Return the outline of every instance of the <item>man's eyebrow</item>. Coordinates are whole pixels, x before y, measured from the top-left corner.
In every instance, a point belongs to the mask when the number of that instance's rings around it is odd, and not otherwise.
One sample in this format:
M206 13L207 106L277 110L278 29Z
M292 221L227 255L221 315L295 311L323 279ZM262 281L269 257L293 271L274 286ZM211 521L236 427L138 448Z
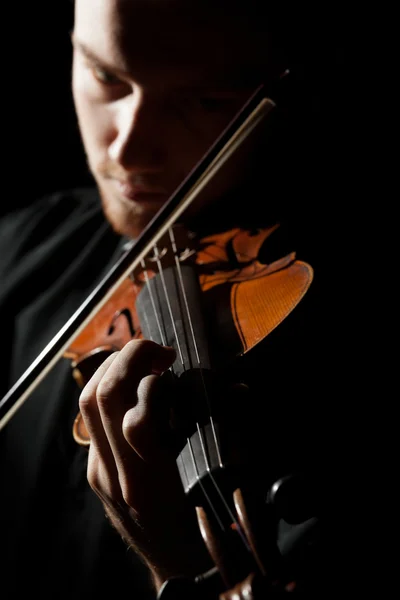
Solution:
M89 60L92 62L102 66L103 68L112 72L116 74L127 75L127 72L120 69L116 69L114 65L108 64L85 44L76 38L76 36L71 32L71 40L73 47L77 50Z

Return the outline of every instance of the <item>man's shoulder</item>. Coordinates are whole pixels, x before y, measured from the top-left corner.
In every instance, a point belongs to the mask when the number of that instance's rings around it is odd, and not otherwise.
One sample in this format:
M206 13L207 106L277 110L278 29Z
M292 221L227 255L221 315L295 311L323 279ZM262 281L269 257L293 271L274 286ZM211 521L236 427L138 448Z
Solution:
M100 198L98 190L95 186L90 186L88 187L78 187L62 189L39 197L34 201L43 207L47 206L56 207L68 206L72 209L82 209L82 210L95 208L100 209Z
M101 203L96 188L82 187L71 189L62 190L35 198L31 202L8 209L0 218L0 246L9 256L21 252L29 252L36 247L41 246L47 241L70 236L75 232L89 228L93 222L97 225L105 221L101 208Z
M50 214L55 218L58 214L61 216L74 213L77 211L84 213L88 211L93 212L99 212L101 208L99 195L96 187L77 187L75 188L59 190L54 192L34 197L30 202L18 203L15 207L10 202L10 207L5 213L1 215L0 223L6 222L11 223L28 221L34 216L36 220Z
M30 203L8 211L0 220L0 277L4 288L15 288L19 281L26 280L36 285L46 275L46 281L50 281L76 264L76 268L93 254L90 250L96 245L113 246L116 242L103 213L98 193L95 188L78 188L56 192L36 199Z

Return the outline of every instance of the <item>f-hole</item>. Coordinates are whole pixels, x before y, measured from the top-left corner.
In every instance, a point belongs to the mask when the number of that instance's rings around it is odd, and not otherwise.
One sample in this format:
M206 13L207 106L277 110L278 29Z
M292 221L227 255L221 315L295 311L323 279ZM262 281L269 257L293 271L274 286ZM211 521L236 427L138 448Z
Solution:
M110 335L114 332L115 324L116 320L122 315L126 317L131 336L132 338L135 334L135 330L133 326L133 323L131 314L129 309L127 308L126 308L116 312L113 317L108 331L108 335Z

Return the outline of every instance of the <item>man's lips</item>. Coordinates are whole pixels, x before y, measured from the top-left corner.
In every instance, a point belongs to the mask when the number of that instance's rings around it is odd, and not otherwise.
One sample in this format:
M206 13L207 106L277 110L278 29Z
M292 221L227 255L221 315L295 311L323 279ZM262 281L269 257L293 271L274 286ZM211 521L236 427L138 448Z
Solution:
M147 202L156 201L160 202L162 200L167 198L167 192L161 188L153 188L135 185L117 180L116 182L116 186L119 193L126 198L136 201L142 201Z

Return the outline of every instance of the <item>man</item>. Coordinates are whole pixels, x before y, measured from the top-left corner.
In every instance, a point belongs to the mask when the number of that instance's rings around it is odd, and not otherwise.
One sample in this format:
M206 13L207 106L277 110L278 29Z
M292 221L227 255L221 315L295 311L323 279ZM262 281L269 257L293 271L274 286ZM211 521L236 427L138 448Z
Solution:
M14 314L7 324L7 335L14 340L9 382L13 383L115 262L127 240L136 239L260 83L275 85L290 64L290 46L279 10L268 10L259 2L242 3L174 0L76 0L73 35L73 93L82 139L97 191L72 192L66 201L60 194L5 219L3 242L6 246L15 238L23 241L8 252L2 270L6 282L2 310ZM153 599L166 580L180 575L192 579L212 566L178 476L174 453L161 440L167 422L159 417L159 398L168 398L169 387L160 376L175 361L176 352L149 341L133 341L106 359L79 396L65 362L60 364L5 429L3 443L16 446L4 466L6 524L10 532L6 546L8 598L20 597L27 588L15 568L25 572L30 588L42 598L88 598L129 595ZM285 349L289 344L295 360L290 366L293 379L310 363L301 354L306 331L311 348L320 317L308 328L318 297L312 296L289 329L282 326L282 336L270 350L258 350L253 365L247 361L243 368L258 399L265 375L262 365L269 364L272 377L263 402L268 399L267 421L254 423L254 436L265 448L266 481L271 483L291 471L310 465L311 472L319 471L314 451L319 439L315 392L301 410L293 404L293 380L288 381ZM229 221L243 210L258 208L262 218L273 221L279 213L299 217L297 205L273 180L269 192L262 192L257 151L265 148L265 139L256 139L254 148L230 168L209 194L229 210ZM327 564L322 550L317 563L313 536L305 526L298 566L292 572L306 588L318 587ZM91 439L89 454L75 444L69 432L79 407ZM312 246L298 219L290 245L302 240L305 255ZM278 145L273 165L284 170ZM277 244L276 250L288 247L285 238ZM34 431L35 445L24 446ZM258 197L243 201L243 192ZM286 160L294 150L285 146ZM295 175L305 177L302 168Z

